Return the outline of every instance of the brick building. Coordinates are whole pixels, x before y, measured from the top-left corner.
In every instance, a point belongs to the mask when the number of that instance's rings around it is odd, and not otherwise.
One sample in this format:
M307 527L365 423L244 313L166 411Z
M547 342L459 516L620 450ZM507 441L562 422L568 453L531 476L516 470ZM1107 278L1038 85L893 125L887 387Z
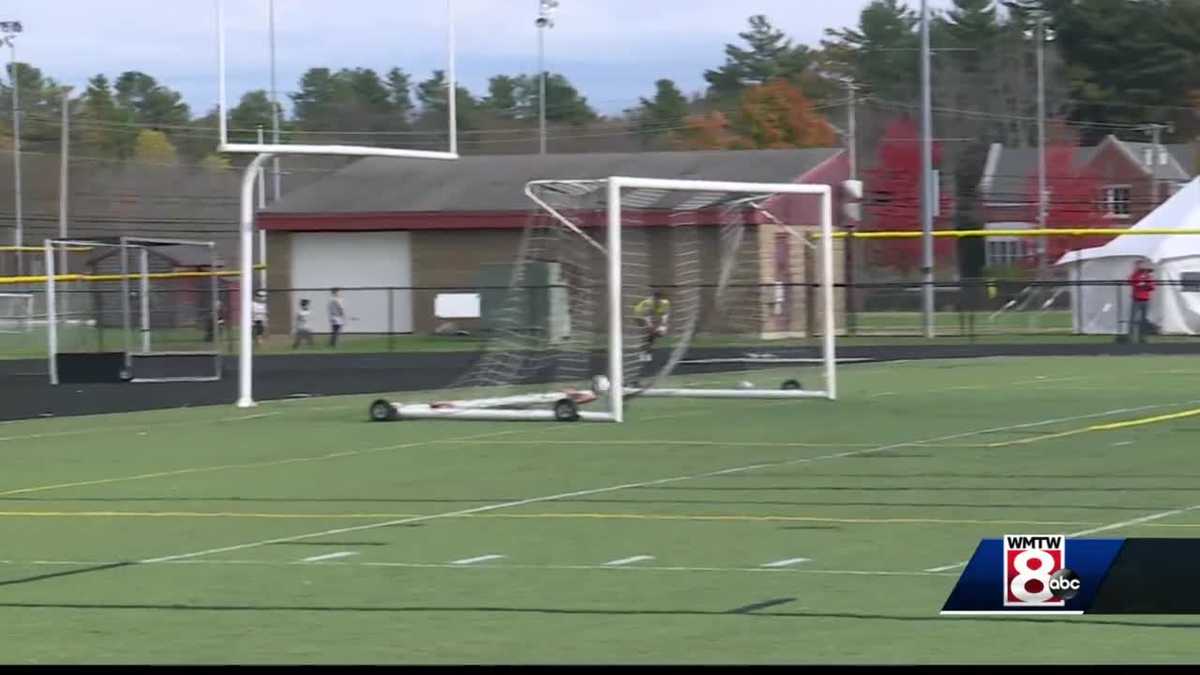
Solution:
M725 152L669 152L532 156L475 156L449 162L366 158L292 193L259 215L259 226L268 232L269 288L303 290L271 294L271 332L287 333L298 297L309 297L320 307L332 286L348 289L344 296L351 319L347 333L434 333L444 317L438 317L439 298L477 288L485 267L513 263L533 206L523 193L527 181L547 178L584 179L620 175L658 178L837 184L847 177L847 159L840 148ZM754 302L764 304L762 323L752 330L781 334L802 332L813 306L801 291L787 286L812 276L806 247L769 224L755 226L756 249L739 268L750 272L764 290ZM771 208L783 221L801 226L818 224L815 198L790 197ZM663 248L670 230L652 217L644 219L644 247L652 253ZM673 284L670 264L651 268L652 284ZM716 257L718 227L703 237L701 256Z

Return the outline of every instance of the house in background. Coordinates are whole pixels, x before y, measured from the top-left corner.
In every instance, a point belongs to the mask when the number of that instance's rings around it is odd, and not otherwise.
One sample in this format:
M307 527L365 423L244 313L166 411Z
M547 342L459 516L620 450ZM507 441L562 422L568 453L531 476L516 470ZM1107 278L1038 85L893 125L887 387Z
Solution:
M1188 144L1161 145L1124 141L1110 135L1094 147L1048 148L1047 183L1049 211L1047 222L1050 227L1103 228L1128 228L1181 189L1195 174L1195 147ZM985 228L997 230L1036 229L1038 221L1037 177L1039 152L1033 148L1010 148L995 143L990 149L980 186ZM1037 260L1038 240L1030 237L993 236L985 238L986 265L998 267L1032 265ZM1049 241L1048 259L1052 261L1070 250L1100 246L1112 237L1059 237Z
M287 334L298 299L308 298L322 308L332 286L348 289L343 295L350 320L347 333L434 333L447 318L469 329L478 326L477 316L449 312L451 296L472 295L486 269L515 263L521 238L535 205L523 194L527 182L540 179L592 179L618 175L641 177L757 182L838 184L848 176L848 160L842 149L827 149L480 156L467 156L451 163L368 157L290 194L259 215L259 226L268 232L269 288L296 289L293 293L271 293L269 331ZM755 226L759 249L749 262L771 305L764 325L742 327L767 333L791 333L801 329L812 308L796 285L808 275L806 247L766 223ZM651 261L662 255L662 262L649 265L652 285L673 284L674 264L668 252L669 220L664 218L646 218L644 246ZM818 198L791 195L772 211L790 224L818 225ZM712 261L717 252L719 227L712 227L701 242L701 255Z

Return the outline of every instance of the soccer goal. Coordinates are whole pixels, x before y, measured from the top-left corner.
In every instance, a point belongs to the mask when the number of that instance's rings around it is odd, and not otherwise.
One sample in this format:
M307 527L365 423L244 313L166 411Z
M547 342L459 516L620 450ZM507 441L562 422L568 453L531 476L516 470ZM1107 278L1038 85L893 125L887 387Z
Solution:
M0 334L25 334L32 331L34 323L34 295L30 293L0 293Z
M205 241L124 237L116 241L79 241L49 240L45 241L47 340L51 383L128 381L137 383L153 382L210 381L221 379L222 364L217 333L221 324L220 273L213 243ZM61 263L60 253L69 247L86 253L72 258L67 270L56 269Z
M453 383L443 400L419 402L375 401L369 410L373 420L444 418L493 420L624 421L626 403L640 397L709 398L795 400L836 398L834 246L830 187L822 185L774 184L616 177L596 180L542 180L528 184L526 193L536 207L525 230L515 262L491 273L508 275L504 285L481 284L481 331L487 338L477 362Z

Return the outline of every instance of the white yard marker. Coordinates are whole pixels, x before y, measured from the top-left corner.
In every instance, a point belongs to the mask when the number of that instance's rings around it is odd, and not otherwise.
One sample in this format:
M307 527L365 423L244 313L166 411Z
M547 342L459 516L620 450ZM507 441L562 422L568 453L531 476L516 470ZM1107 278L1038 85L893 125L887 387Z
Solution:
M742 474L768 468L772 469L874 454L891 450L959 440L984 435L1080 420L1112 416L1132 412L1182 405L1177 403L1149 405L979 429L915 440L892 443L874 447L819 456L760 463L688 475L681 475L547 495L465 509L404 518L349 527L338 528L260 540L184 553L139 560L139 564L165 563L289 542L300 541L441 519L452 518L580 497L735 474ZM435 441L418 441L412 443L369 449L373 452L429 445ZM516 431L502 431L465 437L460 440L469 440L486 436L502 436ZM368 451L350 451L326 456L319 459L362 454ZM0 492L1 496L30 490ZM1198 398L1185 404L1192 405L1200 403ZM688 414L677 414L669 417L682 417ZM305 457L302 461L315 461Z
M604 563L605 566L611 566L613 567L622 566L638 562L654 560L654 556L642 555L629 557L615 560Z
M477 563L500 559L504 558L504 555L491 554L453 561L449 564L456 565L469 565Z
M767 568L783 568L792 566L798 564L811 561L811 559L801 557L799 558L795 558L785 559L763 564L762 567Z
M309 557L302 560L302 562L309 563L345 558L354 556L359 554L356 552L345 551Z

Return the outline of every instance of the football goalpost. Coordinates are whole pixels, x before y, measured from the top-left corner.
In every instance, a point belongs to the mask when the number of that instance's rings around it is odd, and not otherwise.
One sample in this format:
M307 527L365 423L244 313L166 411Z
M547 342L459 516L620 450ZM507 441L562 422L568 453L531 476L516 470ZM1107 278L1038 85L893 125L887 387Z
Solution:
M372 420L417 419L517 420L622 422L627 401L640 397L756 399L836 399L835 304L831 187L816 185L615 177L597 180L546 180L530 182L525 192L538 208L526 229L505 291L484 294L488 344L474 367L451 386L446 399L422 404L376 400L369 409ZM746 348L760 349L773 334L789 335L791 311L806 303L811 316L819 316L819 344L810 358L779 359L770 354L746 354ZM728 370L766 377L770 384L728 383ZM802 386L795 365L817 366L815 387ZM808 229L785 223L776 213L799 214L811 219ZM797 284L794 269L808 260L811 283ZM665 333L659 334L647 308L660 314ZM656 310L656 290L670 303ZM582 410L587 403L600 410Z
M47 343L50 383L122 381L135 382L199 382L220 380L223 360L217 344L221 304L214 242L158 238L122 237L115 242L46 239L45 244ZM86 257L72 260L78 269L59 270L66 249L86 252Z

